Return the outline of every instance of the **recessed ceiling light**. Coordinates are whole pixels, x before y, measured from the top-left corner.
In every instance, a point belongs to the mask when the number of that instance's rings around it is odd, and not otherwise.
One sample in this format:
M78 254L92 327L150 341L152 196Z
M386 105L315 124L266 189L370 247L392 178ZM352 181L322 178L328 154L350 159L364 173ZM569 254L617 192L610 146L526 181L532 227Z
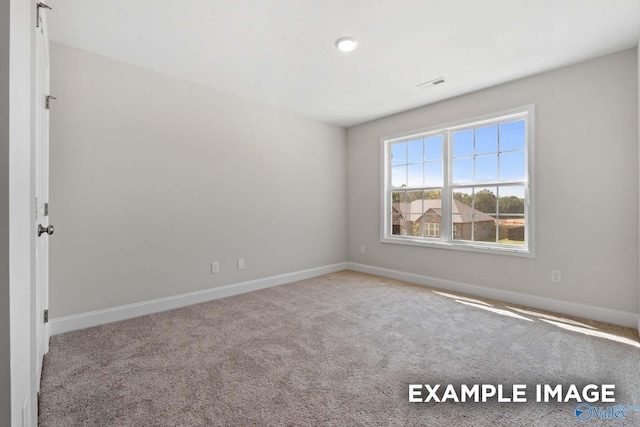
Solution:
M350 52L354 50L358 45L358 41L355 38L351 37L342 37L335 42L336 47L342 52Z

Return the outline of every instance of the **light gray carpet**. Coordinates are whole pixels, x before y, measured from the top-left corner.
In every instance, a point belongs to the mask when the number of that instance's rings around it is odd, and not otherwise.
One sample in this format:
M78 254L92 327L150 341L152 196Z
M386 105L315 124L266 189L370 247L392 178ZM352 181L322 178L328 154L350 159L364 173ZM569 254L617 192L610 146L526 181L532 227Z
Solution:
M615 420L579 422L575 417L576 404L454 404L408 403L408 383L482 383L501 384L615 383L617 403L640 406L640 351L634 330L559 316L562 320L519 307L471 297L455 297L450 293L369 275L346 271L265 290L53 337L43 370L39 423L43 426L127 426L305 425L552 426L640 425L640 413L630 413L623 423ZM612 334L602 337L583 334Z

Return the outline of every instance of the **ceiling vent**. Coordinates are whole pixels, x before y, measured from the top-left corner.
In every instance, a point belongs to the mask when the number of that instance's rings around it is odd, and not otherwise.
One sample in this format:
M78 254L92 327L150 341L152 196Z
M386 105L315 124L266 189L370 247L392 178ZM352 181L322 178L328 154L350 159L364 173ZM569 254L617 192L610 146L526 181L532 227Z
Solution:
M421 89L425 89L434 86L439 85L445 82L445 81L444 77L439 77L426 82L425 82L418 84L417 87Z

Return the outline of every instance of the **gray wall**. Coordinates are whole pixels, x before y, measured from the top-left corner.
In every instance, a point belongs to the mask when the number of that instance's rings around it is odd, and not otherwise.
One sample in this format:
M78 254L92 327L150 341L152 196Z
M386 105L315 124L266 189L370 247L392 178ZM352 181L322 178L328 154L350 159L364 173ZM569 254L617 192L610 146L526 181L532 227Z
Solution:
M51 112L51 222L57 228L50 249L50 312L58 317L200 290L222 285L341 262L346 259L346 130L267 107L94 54L52 43L51 92L58 97ZM221 261L221 274L210 275L210 261ZM246 270L236 271L236 259L246 258Z
M57 230L51 242L51 314L57 317L153 299L345 260L518 292L638 313L638 223L638 65L636 48L353 127L347 131L346 157L343 130L113 60L52 43L52 92L59 97L51 116L51 219ZM392 245L379 243L380 137L493 112L530 103L536 103L536 216L537 257L533 259ZM563 270L563 284L549 282L552 267ZM222 261L222 273L209 275L210 261ZM247 270L235 270L235 260L246 257ZM359 255L359 245L367 245L367 255Z
M0 0L0 425L10 425L11 398L10 381L10 321L9 290L10 283L9 278L9 76L10 4L10 0Z
M348 129L347 135L348 207L348 261L360 263L505 290L636 313L638 309L638 78L637 49L625 51L384 118ZM536 104L536 258L532 259L427 248L421 248L380 243L380 137L504 110L530 103ZM551 268L562 269L562 284L550 283ZM366 255L359 255L360 244L366 245Z

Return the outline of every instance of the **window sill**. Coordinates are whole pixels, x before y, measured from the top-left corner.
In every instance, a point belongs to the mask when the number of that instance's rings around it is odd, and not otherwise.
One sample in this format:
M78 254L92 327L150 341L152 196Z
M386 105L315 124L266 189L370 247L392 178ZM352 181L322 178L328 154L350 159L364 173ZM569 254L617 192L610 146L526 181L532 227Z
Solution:
M434 240L430 241L398 237L382 237L381 243L395 244L400 245L452 250L481 253L495 255L501 255L522 257L529 258L535 258L535 254L531 248L525 248L498 246L482 245L471 242L467 242L453 243Z

